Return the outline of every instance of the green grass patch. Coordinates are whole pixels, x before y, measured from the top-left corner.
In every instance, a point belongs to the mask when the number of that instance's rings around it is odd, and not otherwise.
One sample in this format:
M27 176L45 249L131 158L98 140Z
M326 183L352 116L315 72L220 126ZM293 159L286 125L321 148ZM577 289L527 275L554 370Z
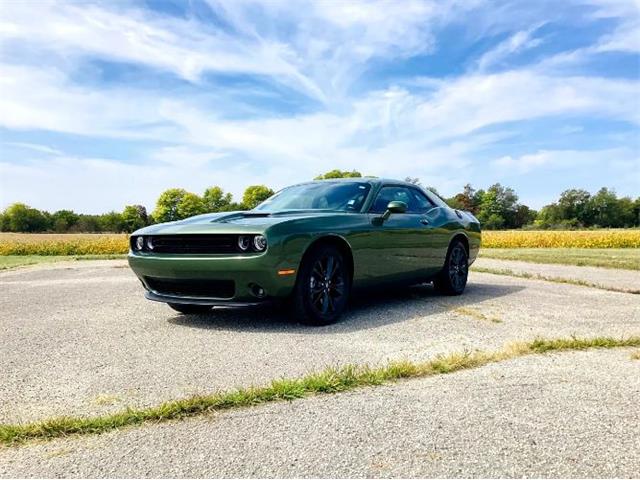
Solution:
M83 255L61 256L22 255L10 255L6 256L0 256L0 270L4 270L32 265L35 265L45 263L53 263L65 261L96 260L122 259L126 258L126 255Z
M265 403L280 401L289 401L319 394L331 394L368 386L374 386L403 379L433 376L479 367L489 364L527 355L570 350L582 350L593 348L640 347L640 336L625 338L598 337L589 338L537 339L531 342L512 344L504 349L492 352L465 352L443 355L424 362L398 361L379 367L347 365L342 367L330 368L298 378L278 379L265 386L242 388L236 390L192 397L163 403L154 407L135 409L130 408L121 412L92 417L61 417L33 423L0 425L0 444L11 445L33 439L51 439L70 435L97 434L124 427L138 425L148 422L159 422L237 408L246 408Z
M480 257L485 258L522 261L545 264L557 264L581 266L590 266L614 269L621 269L640 270L640 249L628 248L604 248L600 249L578 248L496 248L494 249L481 249Z
M577 279L559 277L555 277L525 272L518 272L508 269L498 269L475 266L471 266L473 271L481 273L487 273L491 274L509 276L528 279L540 280L557 283L569 284L594 288L610 291L623 293L640 294L640 289L636 288L621 288L599 284L583 280Z

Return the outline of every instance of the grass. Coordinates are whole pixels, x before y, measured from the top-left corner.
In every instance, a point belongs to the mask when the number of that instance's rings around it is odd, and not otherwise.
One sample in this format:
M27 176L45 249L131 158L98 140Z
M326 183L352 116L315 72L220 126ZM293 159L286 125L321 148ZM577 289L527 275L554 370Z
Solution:
M539 274L534 274L526 272L518 272L508 269L498 269L475 266L470 267L475 272L516 277L520 278L540 280L551 282L576 285L623 293L640 294L640 288L620 288L612 286L603 285L583 280L570 278L548 276Z
M9 256L0 256L0 270L4 270L26 266L47 263L52 263L64 261L97 260L116 259L126 258L124 255L82 255L60 256L27 255L11 255Z
M638 350L631 353L631 359L636 360L640 360L640 350Z
M538 339L531 342L513 344L503 349L491 352L466 352L443 355L424 362L398 361L379 367L349 365L336 368L330 368L298 378L278 379L265 386L242 388L236 390L192 397L163 403L157 406L137 409L129 408L121 412L91 417L60 417L33 423L0 425L0 444L11 445L34 439L51 439L70 435L97 434L125 427L151 422L161 422L232 409L253 407L265 403L294 400L314 395L339 393L357 388L378 385L403 379L425 377L450 373L466 369L470 369L522 356L552 352L595 348L640 347L640 336L625 338L599 337L587 339L580 338Z
M505 260L514 260L545 264L555 264L602 267L613 269L623 269L640 270L640 249L627 248L623 249L616 249L612 248L606 249L568 248L498 248L494 249L480 249L480 257Z

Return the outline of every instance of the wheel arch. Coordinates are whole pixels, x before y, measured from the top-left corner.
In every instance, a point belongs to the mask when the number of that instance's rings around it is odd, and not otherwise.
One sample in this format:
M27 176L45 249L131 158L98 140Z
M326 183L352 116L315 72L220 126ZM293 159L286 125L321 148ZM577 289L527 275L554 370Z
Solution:
M343 255L346 261L351 281L353 281L354 269L355 268L352 247L344 237L336 234L328 234L316 238L307 246L301 259L300 265L302 265L311 252L316 248L322 245L330 245L336 247Z
M462 242L466 250L468 257L470 254L470 246L468 237L463 233L461 232L457 232L451 239L449 243L448 249L450 249L452 244L457 240Z

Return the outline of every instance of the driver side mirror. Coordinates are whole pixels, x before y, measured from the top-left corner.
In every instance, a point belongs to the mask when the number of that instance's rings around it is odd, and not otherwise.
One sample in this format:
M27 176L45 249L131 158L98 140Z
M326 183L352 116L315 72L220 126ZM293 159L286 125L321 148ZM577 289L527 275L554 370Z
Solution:
M392 213L404 213L408 210L408 206L405 202L399 201L391 201L387 206L387 210L383 213L382 217L382 221L386 221Z

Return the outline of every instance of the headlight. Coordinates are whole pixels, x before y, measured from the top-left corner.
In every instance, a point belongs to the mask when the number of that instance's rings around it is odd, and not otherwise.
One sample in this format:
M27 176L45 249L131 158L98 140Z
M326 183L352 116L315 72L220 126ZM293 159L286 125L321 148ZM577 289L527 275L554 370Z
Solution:
M254 237L253 242L254 249L259 252L264 251L267 247L267 240L265 236L263 235L258 235Z
M154 248L152 237L148 237L146 243L149 250L153 250Z
M247 251L250 246L251 242L251 240L250 236L249 236L242 235L238 237L238 248L242 251Z
M137 250L142 250L144 246L144 237L140 236L136 238L136 246Z

